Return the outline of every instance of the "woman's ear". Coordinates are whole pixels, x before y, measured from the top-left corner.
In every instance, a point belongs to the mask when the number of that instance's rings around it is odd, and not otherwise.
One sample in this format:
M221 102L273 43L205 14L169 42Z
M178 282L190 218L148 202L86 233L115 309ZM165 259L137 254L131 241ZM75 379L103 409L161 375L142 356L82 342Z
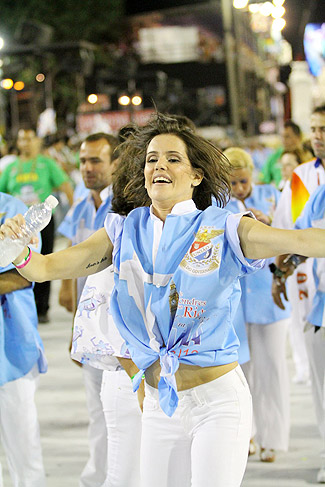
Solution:
M192 186L195 187L199 185L202 181L204 176L203 170L199 168L198 168L196 169L195 170L195 174L192 182Z

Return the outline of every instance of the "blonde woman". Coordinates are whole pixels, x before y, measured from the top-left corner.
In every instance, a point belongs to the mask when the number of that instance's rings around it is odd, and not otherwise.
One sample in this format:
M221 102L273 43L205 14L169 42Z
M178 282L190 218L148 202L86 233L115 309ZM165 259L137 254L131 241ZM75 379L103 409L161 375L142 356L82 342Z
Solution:
M271 462L275 460L275 450L288 450L289 432L289 387L286 357L286 339L288 323L289 309L281 310L274 304L271 293L272 283L272 275L267 265L262 270L241 280L242 294L242 303L246 325L251 358L249 362L243 365L243 369L250 386L253 400L253 408L256 431L256 440L260 447L260 460L266 462ZM254 185L252 179L254 167L251 156L244 150L238 147L230 147L224 153L229 160L232 167L230 178L232 197L226 208L234 213L250 210L258 220L266 225L270 225L275 207L280 195L279 191L272 185ZM267 263L272 263L270 258Z

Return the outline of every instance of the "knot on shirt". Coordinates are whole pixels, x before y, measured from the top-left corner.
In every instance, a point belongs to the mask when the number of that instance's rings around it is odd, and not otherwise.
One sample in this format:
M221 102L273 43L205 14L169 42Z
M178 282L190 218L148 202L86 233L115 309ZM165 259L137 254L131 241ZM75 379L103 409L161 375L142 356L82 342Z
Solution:
M179 365L179 361L178 358L175 353L172 353L168 352L166 348L162 348L160 351L159 356L160 356L161 374L160 372L161 377L169 378L173 377L174 381L175 379L174 375L178 369Z
M168 416L172 416L176 409L178 404L177 388L175 374L178 369L179 365L179 361L176 354L168 352L165 348L161 349L159 354L160 358L160 364L161 368L160 379L158 386L159 396L159 402L162 409Z

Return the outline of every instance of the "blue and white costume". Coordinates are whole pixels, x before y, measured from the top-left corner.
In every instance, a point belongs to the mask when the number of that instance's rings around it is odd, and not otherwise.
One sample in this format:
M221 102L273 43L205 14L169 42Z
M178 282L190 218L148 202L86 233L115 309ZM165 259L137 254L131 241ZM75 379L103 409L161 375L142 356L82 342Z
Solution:
M325 326L325 258L314 259L313 268L316 287L316 292L313 297L312 306L307 318L307 323L322 328L315 334L313 329L308 331L306 334L307 347L309 344L308 337L313 338L313 348L314 356L311 371L312 383L313 387L312 389L315 409L318 427L322 438L325 442L325 417L324 402L325 386L324 382L325 378L325 339L323 326ZM299 229L303 229L311 227L318 228L325 228L325 184L323 184L313 193L306 204L302 213L295 223L295 228ZM325 457L325 449L322 454L323 458Z
M232 324L241 294L238 278L263 266L263 261L248 262L242 254L237 233L237 226L242 215L235 216L224 210L210 207L203 211L197 210L192 200L176 204L164 223L153 215L149 208L139 208L131 212L125 220L120 220L120 232L116 231L114 236L107 218L105 227L115 249L114 266L116 276L115 287L111 300L111 310L115 323L126 342L132 358L140 370L135 380L135 388L139 385L143 372L159 358L162 368L161 379L159 384L160 404L166 414L172 415L176 408L178 400L174 375L180 362L204 367L231 363L237 360L239 343Z
M136 395L132 392L132 382L113 354L129 358L124 342L117 330L110 314L109 303L110 294L114 285L113 270L111 266L99 273L77 280L77 292L78 304L75 317L71 356L82 363L90 418L89 435L90 458L80 478L80 487L124 485L131 487L139 487L140 479L140 465L139 456L141 436L141 413ZM113 220L115 215L111 213L112 189L110 185L100 193L101 205L97 210L90 192L82 201L76 201L57 230L70 239L73 246L85 240L97 230L103 227L107 213ZM131 442L130 434L135 435ZM114 348L110 344L114 341ZM119 484L115 484L118 478Z
M175 375L180 363L203 367L232 363L237 360L239 342L233 327L233 321L240 298L239 277L262 267L263 261L247 261L242 253L237 232L237 226L242 215L232 215L223 209L210 207L203 211L197 210L193 200L177 203L163 223L149 208L137 208L124 219L106 220L105 227L114 247L115 286L111 300L111 311L115 322L130 351L133 360L140 370L134 381L137 389L143 373L151 364L160 359L161 371L158 390L146 384L142 423L141 462L141 482L143 487L161 487L214 485L214 487L239 486L245 470L251 426L251 399L246 381L239 367L210 382L182 391L177 391Z
M295 382L306 382L310 377L313 386L313 379L314 371L317 371L317 351L318 343L313 343L315 337L312 330L310 332L304 333L307 317L311 309L314 295L316 291L313 276L313 261L310 257L306 262L300 265L293 275L288 278L287 285L288 296L292 307L292 325L290 328L290 339L296 372L294 379ZM294 228L295 222L303 210L304 206L309 198L320 185L325 184L325 171L321 159L317 158L305 163L301 164L293 171L292 180L286 183L282 193L274 215L272 226L279 228L290 229Z
M321 185L312 195L306 204L302 213L296 221L295 226L296 229L303 229L312 227L325 229L325 185ZM312 309L307 318L308 322L315 326L324 327L325 325L325 258L315 259L313 268L316 287L316 293L313 298Z
M277 307L273 301L271 292L272 284L272 275L267 265L274 259L267 259L265 267L253 275L249 275L240 280L242 291L242 304L246 325L251 358L250 362L242 366L251 389L253 400L253 407L255 423L252 434L262 448L278 450L287 450L289 439L289 384L286 360L286 338L288 323L287 319L290 315L290 309L288 305L284 311ZM279 191L273 185L252 185L251 193L244 202L232 197L226 208L235 213L246 208L254 208L261 211L272 219L275 208L280 195Z
M107 433L104 413L102 403L100 398L102 382L102 370L85 365L83 371L89 417L88 438L90 455L87 463L80 477L80 487L85 487L99 485L103 484L106 478L107 472ZM72 245L76 245L86 239L102 226L105 218L111 206L112 192L111 187L107 187L100 194L102 202L97 210L92 195L90 192L81 200L77 200L73 205L58 228L58 232L70 239ZM77 301L78 303L87 277L77 278ZM76 333L76 328L74 328L74 338L78 338L81 334ZM74 342L71 349L74 350Z
M33 290L32 286L0 295L0 412L0 421L1 439L8 461L11 477L23 487L33 485L40 487L45 487L45 474L43 464L38 420L34 396L37 387L38 375L47 371L47 363L44 353L43 345L37 329L38 320ZM18 213L24 214L28 208L21 201L9 195L0 192L0 225L8 218L12 217ZM16 268L11 264L4 268L0 267L0 280L5 273ZM13 409L13 404L17 405Z
M246 322L251 323L257 323L264 325L278 321L287 318L290 314L290 308L287 304L285 311L277 307L274 303L271 296L272 280L272 275L268 266L275 259L267 259L264 268L256 274L247 276L247 278L240 281L243 295L242 300ZM252 185L252 189L251 193L245 200L244 204L233 196L225 208L235 214L248 208L254 208L260 210L266 215L272 217L281 192L271 185Z

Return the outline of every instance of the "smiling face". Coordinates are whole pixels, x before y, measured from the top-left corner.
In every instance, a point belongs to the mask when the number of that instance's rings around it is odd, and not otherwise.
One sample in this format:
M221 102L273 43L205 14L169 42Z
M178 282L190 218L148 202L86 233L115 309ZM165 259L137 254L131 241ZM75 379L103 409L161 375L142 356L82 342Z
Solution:
M199 185L203 178L198 170L194 169L189 161L185 143L178 136L170 134L162 134L154 137L149 144L146 155L146 161L144 170L145 182L145 186L154 208L158 209L162 208L170 211L175 204L192 198L194 187Z
M252 188L252 173L249 169L245 168L241 168L239 169L234 169L231 174L230 179L232 195L239 200L244 201L248 197L251 192Z

